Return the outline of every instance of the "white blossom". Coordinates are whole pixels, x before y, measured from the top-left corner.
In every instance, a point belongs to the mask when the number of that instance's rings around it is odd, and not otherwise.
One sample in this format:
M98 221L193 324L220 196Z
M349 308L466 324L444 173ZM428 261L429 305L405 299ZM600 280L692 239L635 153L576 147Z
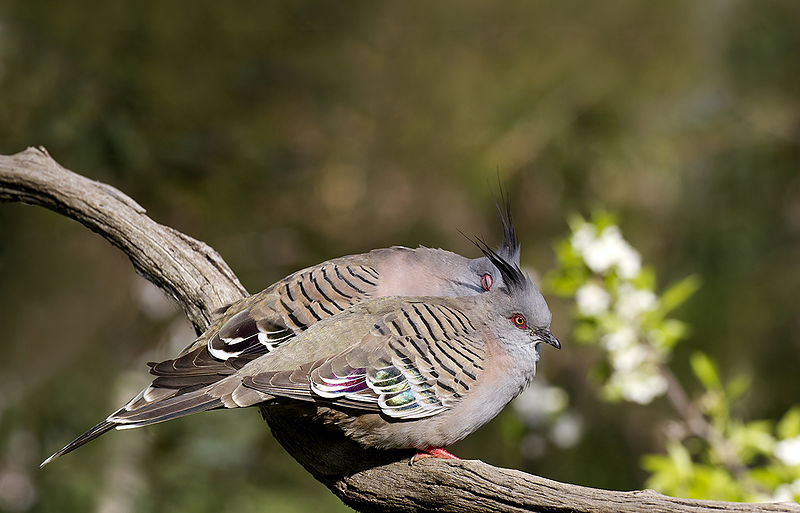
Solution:
M658 300L655 294L649 290L636 288L629 284L625 283L618 288L618 296L615 309L617 314L622 318L628 320L633 320L643 313L654 310L657 305Z
M777 502L793 502L796 496L800 495L800 479L797 479L790 484L780 484L775 490L770 500Z
M782 462L787 465L800 465L800 436L796 436L796 437L779 441L775 446L774 451L776 457Z
M602 273L606 271L617 262L626 244L620 233L619 229L615 226L611 226L604 229L602 233L589 244L585 248L582 253L587 266L594 272L598 273Z
M596 229L591 223L583 223L573 234L571 238L571 245L577 250L582 253L586 250L586 248L594 242L596 238Z
M612 352L619 351L631 346L637 342L637 332L630 326L626 325L617 330L607 334L601 338L601 342L608 351Z
M588 282L577 290L575 297L579 312L583 315L588 316L596 316L606 311L610 304L611 298L604 288L592 282Z
M572 234L571 245L580 253L588 267L595 273L604 273L614 266L616 267L620 276L625 279L631 279L639 274L641 267L641 258L639 254L622 236L620 230L617 226L607 226L598 236L596 228L589 223L585 223Z
M579 253L587 267L595 274L602 274L614 270L622 282L615 291L610 292L595 280L590 280L577 290L575 296L578 311L585 316L599 316L613 308L613 315L601 317L599 325L600 344L605 348L613 372L606 384L606 391L611 397L619 398L645 405L666 392L667 382L657 367L663 358L650 335L644 333L641 323L641 316L658 308L659 299L653 291L635 287L629 282L640 274L642 265L640 254L624 239L618 226L608 226L599 231L595 224L585 222L573 231L570 242L574 250Z
M647 347L642 344L634 344L610 354L612 364L615 370L623 372L629 372L636 369L646 360L649 353Z
M772 495L771 500L777 502L789 502L794 500L794 493L790 484L780 484L775 490Z
M618 391L624 399L641 404L648 404L655 398L666 392L667 386L666 379L658 373L656 369L640 368L632 372L618 372L613 374L609 382L609 386Z
M641 269L641 257L638 252L631 247L627 242L623 241L625 246L620 247L616 263L619 275L621 277L625 279L631 279L637 276Z

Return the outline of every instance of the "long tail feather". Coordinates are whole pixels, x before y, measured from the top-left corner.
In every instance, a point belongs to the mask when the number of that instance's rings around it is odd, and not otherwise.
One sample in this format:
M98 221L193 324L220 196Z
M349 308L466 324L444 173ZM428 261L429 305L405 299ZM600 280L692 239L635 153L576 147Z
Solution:
M149 404L133 410L122 408L84 433L42 462L40 467L47 465L55 459L74 450L113 429L131 429L161 422L199 412L222 407L224 403L219 399L206 394L204 390L198 390Z
M107 432L115 427L115 424L107 420L103 420L56 452L46 459L40 464L40 468L43 467L59 457L70 452Z
M219 408L224 406L221 399L207 394L205 390L201 389L196 391L176 396L160 401L152 403L131 411L122 409L107 419L115 424L116 429L129 429L157 423L199 412Z

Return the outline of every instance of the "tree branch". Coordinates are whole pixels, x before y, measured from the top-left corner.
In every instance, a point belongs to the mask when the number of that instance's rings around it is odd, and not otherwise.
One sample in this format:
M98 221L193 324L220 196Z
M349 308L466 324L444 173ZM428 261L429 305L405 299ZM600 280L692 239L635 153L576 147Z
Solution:
M794 503L748 504L671 498L651 491L615 492L560 483L514 470L493 467L479 461L426 459L409 466L408 453L365 450L286 404L261 409L277 439L301 464L345 502L359 511L438 512L515 512L528 511L551 512L712 512L727 511L800 512L800 506ZM219 255L205 244L150 219L141 206L113 187L87 179L63 168L42 149L30 148L13 156L0 156L0 201L15 201L43 206L80 222L118 247L130 258L137 271L175 298L197 329L202 330L208 326L214 310L246 296L247 292Z
M740 478L746 474L747 467L741 460L734 449L716 427L709 423L691 400L673 372L666 364L662 364L660 368L661 373L667 381L667 398L675 410L682 418L690 433L706 441L718 455L723 463L735 477Z
M158 224L146 215L146 210L130 198L112 186L91 180L65 169L49 156L44 149L30 148L13 156L0 156L0 201L15 201L42 206L78 221L101 235L124 252L131 260L136 270L178 302L197 330L203 331L210 321L214 310L246 296L247 292L221 257L209 246L169 227Z

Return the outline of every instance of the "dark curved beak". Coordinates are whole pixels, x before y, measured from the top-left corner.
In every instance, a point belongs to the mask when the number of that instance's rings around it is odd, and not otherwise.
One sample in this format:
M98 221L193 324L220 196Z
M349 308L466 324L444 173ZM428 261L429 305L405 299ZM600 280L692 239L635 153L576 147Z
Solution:
M561 349L561 345L557 338L556 338L549 329L540 328L542 329L535 329L533 332L534 336L536 336L540 342L543 342L552 346L559 350Z

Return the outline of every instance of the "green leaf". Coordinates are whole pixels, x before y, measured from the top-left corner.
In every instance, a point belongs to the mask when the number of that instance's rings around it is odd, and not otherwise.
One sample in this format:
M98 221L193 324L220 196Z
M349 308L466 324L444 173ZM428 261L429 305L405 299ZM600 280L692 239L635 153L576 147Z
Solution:
M723 467L718 466L698 465L696 468L696 476L688 494L689 498L722 500L727 501L742 501L749 497L742 483L732 476L728 470Z
M729 401L733 401L740 398L742 396L750 389L752 382L751 378L746 375L739 375L729 381L726 387L726 393Z
M646 481L646 487L650 488L669 495L680 496L682 489L682 484L686 481L679 473L673 460L665 455L653 454L643 456L641 463L642 467L651 474Z
M576 213L572 213L567 216L567 223L570 228L571 232L573 233L579 230L583 225L587 223L587 221L580 214Z
M585 279L580 273L571 269L569 270L562 270L547 275L543 281L543 289L545 293L550 293L562 297L571 298L585 281Z
M800 435L800 407L796 406L788 411L777 425L777 434L780 439L784 439L793 438Z
M689 330L686 324L680 321L673 319L668 319L656 325L659 326L653 330L654 334L653 339L658 345L664 349L671 349L680 339L685 338Z
M691 457L687 449L682 445L676 442L668 444L667 451L679 475L687 476L691 475L693 468Z
M635 288L655 291L656 285L656 273L652 267L644 265L638 275L630 281Z
M668 287L662 294L660 306L660 312L665 315L682 304L698 290L700 286L700 278L696 275L690 275Z
M750 463L757 456L771 453L775 444L775 440L772 434L772 423L767 420L754 421L747 423L743 423L735 421L731 421L730 430L727 436L728 440L744 463Z
M693 372L703 385L708 389L715 389L717 390L722 388L721 381L715 364L706 354L698 351L693 353L690 358L690 362Z
M591 223L595 225L598 234L602 232L605 228L619 224L618 221L617 216L614 214L605 210L599 210L592 213L591 219Z
M563 239L556 244L555 249L557 260L562 267L575 267L583 265L583 258L572 246L570 239Z
M770 465L762 467L755 467L748 472L748 476L766 488L770 489L774 489L784 481L777 471L775 467Z

